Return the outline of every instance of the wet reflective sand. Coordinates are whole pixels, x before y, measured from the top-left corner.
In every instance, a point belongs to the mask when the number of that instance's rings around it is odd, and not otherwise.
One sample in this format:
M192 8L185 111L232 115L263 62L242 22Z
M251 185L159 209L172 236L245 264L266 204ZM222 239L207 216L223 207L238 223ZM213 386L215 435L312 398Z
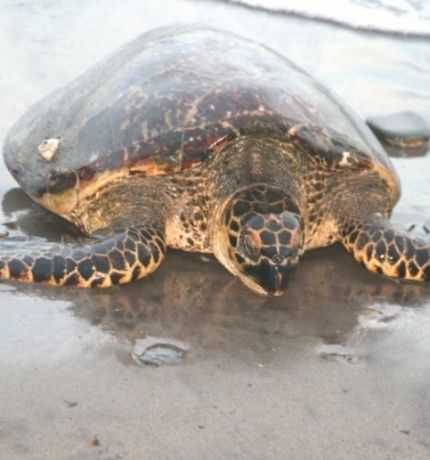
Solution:
M230 276L214 259L171 251L162 267L150 278L126 287L100 291L0 283L0 459L222 459L226 458L303 459L427 459L430 455L430 287L397 283L366 272L339 246L308 253L293 278L286 296L269 300L255 295ZM363 117L405 109L418 111L430 122L430 42L370 35L331 26L206 1L122 2L103 0L87 2L17 2L9 0L0 12L0 47L6 72L0 73L0 139L25 108L52 89L68 81L114 47L142 31L181 19L210 23L258 39L287 54L334 89ZM2 221L12 237L30 235L55 240L81 238L71 227L32 204L14 183L2 165L1 171ZM395 220L402 224L430 222L430 156L394 159L404 187L404 195L395 213ZM174 365L152 366L139 363L135 352L147 337L185 349Z

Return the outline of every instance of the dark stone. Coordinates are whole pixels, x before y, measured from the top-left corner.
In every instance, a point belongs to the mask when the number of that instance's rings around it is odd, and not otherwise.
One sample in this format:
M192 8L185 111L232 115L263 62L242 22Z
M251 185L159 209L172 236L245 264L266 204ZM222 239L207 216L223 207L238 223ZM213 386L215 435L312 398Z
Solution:
M374 117L367 120L367 124L382 143L389 148L388 153L398 156L402 154L417 155L425 154L429 150L430 132L430 127L424 118L413 112L406 111L397 113L391 115Z

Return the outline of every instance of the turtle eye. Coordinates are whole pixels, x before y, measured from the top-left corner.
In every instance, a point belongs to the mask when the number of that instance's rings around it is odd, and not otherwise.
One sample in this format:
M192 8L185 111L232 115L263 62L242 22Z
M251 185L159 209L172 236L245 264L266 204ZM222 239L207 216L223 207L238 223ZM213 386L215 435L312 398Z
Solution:
M239 247L241 251L246 257L254 262L258 261L260 253L260 249L255 243L255 235L245 234L240 236L239 241Z

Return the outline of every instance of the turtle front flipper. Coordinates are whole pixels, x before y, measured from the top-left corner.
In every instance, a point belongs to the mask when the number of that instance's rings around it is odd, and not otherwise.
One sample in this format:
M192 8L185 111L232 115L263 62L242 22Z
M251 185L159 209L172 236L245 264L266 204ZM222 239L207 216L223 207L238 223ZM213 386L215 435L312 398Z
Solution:
M385 219L374 223L351 222L343 226L341 230L341 240L346 249L354 255L355 259L371 271L391 277L424 282L430 282L430 242L415 238L396 228Z
M150 226L131 226L103 239L87 245L66 245L30 240L21 244L18 248L9 244L7 239L0 241L0 278L14 280L30 282L41 282L54 285L66 285L84 287L106 287L118 284L124 284L152 273L160 265L165 253L164 232L158 228Z

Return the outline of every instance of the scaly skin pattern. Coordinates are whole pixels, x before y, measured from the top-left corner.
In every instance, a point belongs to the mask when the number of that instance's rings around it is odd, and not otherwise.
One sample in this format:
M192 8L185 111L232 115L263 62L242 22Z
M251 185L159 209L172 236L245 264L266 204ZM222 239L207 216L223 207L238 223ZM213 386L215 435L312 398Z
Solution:
M288 226L279 220L283 212L291 212L291 205L286 197L262 183L254 187L250 190L240 194L238 198L233 202L230 211L226 213L225 223L231 248L239 248L248 243L239 240L244 237L243 228L247 221L250 222L245 235L253 246L260 248L259 258L266 257L270 259L283 258L291 251L291 247L299 244L297 230L293 222ZM239 265L246 266L245 262L240 253L230 254ZM295 207L296 214L300 211ZM269 219L264 219L265 214Z
M106 287L118 284L123 284L143 277L154 271L159 265L164 257L165 251L164 237L160 230L148 226L144 227L130 227L101 241L79 247L44 243L28 242L22 246L22 255L18 249L11 249L9 256L7 250L2 246L0 265L0 278L31 282L43 282L48 284L84 287Z
M399 182L390 160L374 136L360 119L320 84L281 55L257 43L203 26L186 25L156 30L139 37L71 83L37 104L12 128L5 141L4 154L6 165L25 192L36 202L72 223L88 236L101 229L112 230L112 236L80 247L29 241L17 249L0 240L0 278L91 287L122 284L149 274L159 266L167 246L188 251L212 252L233 274L232 263L240 263L233 251L237 226L254 226L252 240L266 259L271 254L281 257L294 247L291 262L303 251L332 244L341 239L349 250L371 270L415 280L428 280L428 247L385 226L374 232L372 217L376 211L387 217L400 196ZM252 190L248 206L258 213L259 206L270 204L274 210L265 212L262 227L225 207L237 193L246 188ZM289 227L286 219L277 212L291 197L300 218L300 231ZM59 141L53 160L43 160L37 152L46 140ZM355 231L374 236L371 242L358 246ZM394 252L390 230L393 234L400 259L384 260ZM273 201L266 192L270 188L277 189L282 197ZM277 264L276 271L287 266L286 262Z
M411 237L394 228L387 220L379 223L353 223L344 226L341 232L343 245L353 255L356 260L364 265L370 271L390 277L414 281L430 282L430 243Z
M292 270L298 262L303 250L303 244L302 223L298 207L284 191L267 184L256 184L248 188L237 192L227 206L222 227L225 239L224 251L215 249L216 255L223 264L246 285L258 293L277 296L282 295L286 288L289 276Z
M263 258L284 257L292 248L313 249L341 240L349 251L370 270L391 276L420 281L429 281L429 248L381 223L376 230L371 217L376 211L388 216L393 206L392 195L371 165L360 173L308 159L303 151L291 149L289 144L282 145L270 139L248 138L224 146L203 166L164 178L148 178L137 176L107 186L82 203L74 215L76 225L90 236L99 229L113 229L124 224L125 228L102 240L79 247L30 240L18 247L0 241L0 277L4 279L84 287L103 287L126 283L150 274L160 265L168 246L188 251L213 252L230 271L239 276L237 266L243 274L254 265L241 259L242 242L237 241L253 214L268 215L259 228L258 217L251 221L251 241L260 248L259 264ZM283 211L294 211L303 223L303 235L279 220ZM231 205L222 212L222 220L215 217L226 201ZM222 239L221 250L226 256L220 257L214 247ZM299 251L288 262L298 261ZM352 212L353 216L348 223L344 217ZM399 257L392 257L396 247Z

